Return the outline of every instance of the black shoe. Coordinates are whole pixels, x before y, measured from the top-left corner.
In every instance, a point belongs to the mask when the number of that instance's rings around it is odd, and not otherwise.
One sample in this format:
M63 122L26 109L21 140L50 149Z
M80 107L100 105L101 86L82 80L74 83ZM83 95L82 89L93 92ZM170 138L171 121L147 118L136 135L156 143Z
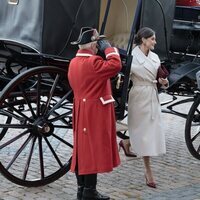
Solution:
M83 191L84 187L82 186L78 186L77 195L77 200L82 200Z
M110 200L110 197L100 194L96 189L90 188L84 188L82 198L82 200Z

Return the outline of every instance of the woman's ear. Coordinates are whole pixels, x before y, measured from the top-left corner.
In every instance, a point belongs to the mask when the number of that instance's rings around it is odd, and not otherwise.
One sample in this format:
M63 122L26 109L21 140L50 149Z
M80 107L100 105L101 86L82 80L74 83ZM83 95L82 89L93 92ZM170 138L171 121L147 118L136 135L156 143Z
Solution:
M142 43L145 44L146 40L145 38L142 38Z

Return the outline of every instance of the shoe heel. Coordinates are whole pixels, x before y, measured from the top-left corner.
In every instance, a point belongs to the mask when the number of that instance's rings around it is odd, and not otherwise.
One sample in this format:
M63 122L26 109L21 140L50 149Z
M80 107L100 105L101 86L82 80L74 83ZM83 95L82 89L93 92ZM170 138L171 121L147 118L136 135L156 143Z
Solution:
M121 141L120 141L118 146L118 150L120 153L122 146L121 145Z
M144 177L145 175L146 184L147 186L153 188L157 188L156 183L154 182L149 182L145 173Z
M121 147L126 157L137 157L137 155L131 152L127 152L124 145L122 139L119 143L119 152L121 149Z

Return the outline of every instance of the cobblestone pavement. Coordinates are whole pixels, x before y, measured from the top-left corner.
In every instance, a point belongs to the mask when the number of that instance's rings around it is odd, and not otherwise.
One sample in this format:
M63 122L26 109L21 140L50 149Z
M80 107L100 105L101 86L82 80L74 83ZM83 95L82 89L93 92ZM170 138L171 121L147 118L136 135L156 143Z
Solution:
M126 158L122 152L120 152L121 161L121 165L112 172L110 173L98 175L98 190L103 193L110 195L111 199L116 200L136 199L137 200L175 200L179 199L186 200L200 200L200 160L194 159L190 153L189 153L185 143L184 136L185 119L169 114L164 113L163 118L165 122L165 130L167 145L167 155L156 157L152 159L152 166L158 187L156 189L152 189L146 186L145 183L143 168L143 162L141 158ZM45 186L33 188L29 188L16 185L7 180L6 178L0 175L1 182L0 185L0 200L19 200L23 199L36 200L47 200L45 199L53 200L57 199L59 200L63 199L70 200L76 199L76 180L74 174L69 171L67 174L53 183ZM188 110L189 104L180 107L181 110Z

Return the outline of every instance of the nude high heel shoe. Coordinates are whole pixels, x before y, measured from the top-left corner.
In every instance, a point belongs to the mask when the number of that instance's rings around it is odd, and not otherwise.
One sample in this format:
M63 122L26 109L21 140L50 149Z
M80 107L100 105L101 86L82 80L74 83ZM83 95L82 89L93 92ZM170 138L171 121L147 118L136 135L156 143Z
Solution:
M145 173L144 177L145 175L146 184L147 186L152 188L156 188L156 183L154 182L149 182Z
M119 143L119 152L121 148L123 149L125 156L130 157L137 157L137 155L130 151L128 152L125 147L123 143L123 141L122 139Z

